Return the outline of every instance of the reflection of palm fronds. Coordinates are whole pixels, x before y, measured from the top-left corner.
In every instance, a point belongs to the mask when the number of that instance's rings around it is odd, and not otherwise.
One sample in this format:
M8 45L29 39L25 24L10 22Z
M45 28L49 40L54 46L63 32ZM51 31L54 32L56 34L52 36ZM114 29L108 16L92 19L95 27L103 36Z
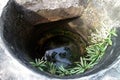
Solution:
M87 53L86 56L80 57L80 61L78 62L74 62L73 65L67 68L62 67L64 66L57 67L53 64L55 63L52 63L38 59L34 59L36 60L34 62L30 62L30 64L31 64L39 69L39 70L48 72L52 74L62 76L66 76L71 75L78 74L82 73L91 68L96 64L98 63L98 62L104 54L106 49L108 45L112 45L111 35L112 36L117 36L116 31L117 30L113 29L109 32L109 36L108 34L107 38L102 41L98 43L93 44L87 47L86 50Z

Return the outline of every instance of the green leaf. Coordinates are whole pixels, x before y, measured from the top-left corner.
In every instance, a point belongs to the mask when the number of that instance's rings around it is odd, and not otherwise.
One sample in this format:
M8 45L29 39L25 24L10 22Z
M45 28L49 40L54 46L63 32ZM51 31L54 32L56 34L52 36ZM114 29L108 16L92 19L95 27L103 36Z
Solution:
M42 67L38 67L39 70L44 71Z
M83 67L84 66L83 59L84 58L80 57L81 66Z
M110 38L108 42L110 46L111 44L112 46L112 40Z
M111 35L116 36L117 36L116 31L116 29L114 28L110 31Z

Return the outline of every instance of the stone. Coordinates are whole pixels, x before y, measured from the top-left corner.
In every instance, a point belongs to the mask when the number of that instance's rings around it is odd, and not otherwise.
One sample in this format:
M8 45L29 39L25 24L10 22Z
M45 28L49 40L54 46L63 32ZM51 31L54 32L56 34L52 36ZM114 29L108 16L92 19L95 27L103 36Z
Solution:
M75 17L81 16L81 14L82 14L84 10L87 5L87 0L83 1L84 0L53 0L55 1L49 0L15 0L17 4L18 4L26 9L30 10L41 16L41 17L36 19L35 17L36 21L32 24L37 24L42 23L55 21L62 20ZM34 18L35 16L36 15L31 16ZM29 14L31 14L30 12ZM42 22L41 20L42 18Z

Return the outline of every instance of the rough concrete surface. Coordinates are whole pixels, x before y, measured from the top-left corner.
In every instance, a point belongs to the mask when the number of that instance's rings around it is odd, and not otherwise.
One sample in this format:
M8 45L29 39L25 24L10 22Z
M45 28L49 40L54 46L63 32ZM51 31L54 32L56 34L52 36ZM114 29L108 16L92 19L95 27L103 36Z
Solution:
M14 58L12 57L8 51L4 49L5 47L5 46L2 41L1 36L0 39L0 80L58 80L60 79L50 78L43 75L40 75L36 73L35 72L28 69L20 63ZM118 57L113 63L113 64L106 69L103 70L93 75L87 76L80 78L72 79L75 80L120 80L120 57ZM120 0L92 0L97 3L93 4L95 3L92 4L101 6L102 9L103 7L103 12L104 10L109 17L111 19L112 19L111 23L113 27L119 26L120 20L120 15L119 17L120 9ZM59 6L63 6L58 2L60 1L64 2L64 3L68 1L73 1L75 0L55 0L55 2L52 1L54 0L40 0L44 2L48 1L50 1L46 3L51 4L53 5L52 9L55 9L59 7ZM8 0L0 0L0 16L1 14L3 9L6 4L7 4ZM22 4L27 3L24 1L32 1L30 0L17 0L18 2ZM67 8L77 3L71 3L73 4L67 4L66 6ZM46 8L49 8L49 5L45 5L42 7L46 6ZM106 10L107 10L107 12L105 11ZM92 25L95 23L91 24ZM106 5L108 6L105 6ZM76 1L77 2L77 0Z

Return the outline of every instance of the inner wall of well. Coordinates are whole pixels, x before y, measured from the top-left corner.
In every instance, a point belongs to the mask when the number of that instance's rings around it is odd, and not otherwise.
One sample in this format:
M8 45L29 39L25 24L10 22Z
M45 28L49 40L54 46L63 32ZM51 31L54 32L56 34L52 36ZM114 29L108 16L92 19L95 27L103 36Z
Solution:
M33 31L35 35L36 36L32 36L33 41L29 43L34 43L29 45L32 47L32 51L30 52L33 52L29 55L31 55L33 59L38 58L42 58L44 55L46 50L48 50L61 47L68 46L70 47L73 52L73 55L76 56L78 55L77 59L79 59L79 57L84 55L85 53L85 47L87 44L83 37L82 36L82 35L74 31L68 24L69 21L67 20L62 20L64 21L60 21L48 23L41 24L34 26L34 31Z

